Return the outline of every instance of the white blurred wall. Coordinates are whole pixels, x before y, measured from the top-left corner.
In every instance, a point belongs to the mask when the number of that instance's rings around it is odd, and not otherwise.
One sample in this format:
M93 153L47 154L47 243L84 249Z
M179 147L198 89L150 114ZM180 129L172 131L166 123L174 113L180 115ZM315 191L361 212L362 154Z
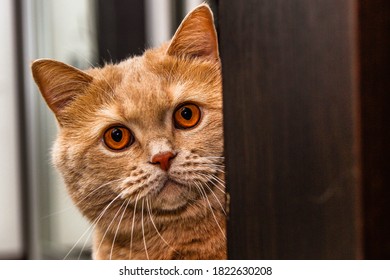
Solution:
M169 40L171 36L171 19L172 15L171 4L171 0L145 0L145 15L146 39L147 47L154 47L158 46L162 43Z
M22 234L21 211L21 198L19 180L18 130L17 105L16 75L15 62L14 26L13 21L13 0L1 0L0 3L0 109L0 258L20 258L22 254Z
M146 29L146 39L147 47L154 47L158 46L162 43L167 41L171 39L173 30L172 29L172 18L174 15L172 10L173 2L172 0L145 0L146 22L145 21ZM204 2L204 0L183 0L184 13L186 14L196 7Z
M42 252L37 258L63 258L75 244L75 248L71 251L78 257L78 249L86 245L87 249L91 242L88 235L83 235L89 226L87 222L73 205L67 193L62 179L51 163L50 151L57 133L57 127L54 115L48 108L43 99L39 98L38 110L40 115L38 128L42 129L37 133L40 151L40 176L40 193L46 193L46 197L40 196L40 206L42 210L37 220L41 223L41 232ZM32 9L34 13L30 25L35 26L35 30L31 30L36 39L35 48L32 59L39 58L52 58L72 65L82 69L90 68L96 62L96 44L95 0L32 0L33 5ZM40 95L35 85L31 94L36 96Z
M191 11L197 6L205 2L204 0L185 0L184 5L184 11L185 13L189 13Z

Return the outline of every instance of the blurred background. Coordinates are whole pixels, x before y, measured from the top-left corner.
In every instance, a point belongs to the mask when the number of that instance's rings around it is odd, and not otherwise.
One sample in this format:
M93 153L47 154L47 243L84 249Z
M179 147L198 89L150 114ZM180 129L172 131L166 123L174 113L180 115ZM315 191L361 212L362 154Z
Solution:
M89 258L90 232L88 224L73 206L67 195L63 182L51 164L50 150L57 131L54 115L48 110L32 80L29 66L35 58L53 58L83 69L104 64L104 62L117 62L130 56L143 53L145 48L152 47L170 39L182 19L189 10L203 2L199 0L187 0L183 1L163 0L108 1L102 0L0 0L0 130L3 134L0 140L0 259L58 259Z

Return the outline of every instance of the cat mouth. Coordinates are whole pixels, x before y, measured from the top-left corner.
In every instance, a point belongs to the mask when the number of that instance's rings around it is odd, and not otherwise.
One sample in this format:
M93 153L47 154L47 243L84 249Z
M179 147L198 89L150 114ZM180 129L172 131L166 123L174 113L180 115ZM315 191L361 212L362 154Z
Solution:
M185 188L185 186L171 179L167 179L163 185L158 192L158 195L161 196L176 196L181 195L182 191L183 193L183 188Z

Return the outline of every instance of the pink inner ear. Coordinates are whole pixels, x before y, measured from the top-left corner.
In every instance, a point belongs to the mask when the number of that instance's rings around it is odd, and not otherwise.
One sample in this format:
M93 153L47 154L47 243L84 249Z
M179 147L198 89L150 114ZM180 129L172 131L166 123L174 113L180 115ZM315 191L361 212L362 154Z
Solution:
M67 83L63 87L55 89L49 89L45 95L47 99L48 104L50 104L52 110L57 114L66 107L66 105L72 101L75 95L81 89L73 87L71 83ZM53 93L49 91L57 91L57 93Z
M217 40L215 36L213 36L211 32L207 34L203 34L202 39L198 41L203 42L204 42L203 48L200 48L199 52L199 56L206 56L212 58L218 58L218 48L216 39Z

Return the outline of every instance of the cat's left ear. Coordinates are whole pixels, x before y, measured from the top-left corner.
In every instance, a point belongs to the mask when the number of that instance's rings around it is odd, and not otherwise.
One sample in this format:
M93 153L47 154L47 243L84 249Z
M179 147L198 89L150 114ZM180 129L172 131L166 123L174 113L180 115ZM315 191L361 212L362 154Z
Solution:
M167 52L168 55L187 58L200 58L217 61L219 58L217 34L215 29L213 15L211 10L207 4L202 4L196 8L185 17L172 39Z

